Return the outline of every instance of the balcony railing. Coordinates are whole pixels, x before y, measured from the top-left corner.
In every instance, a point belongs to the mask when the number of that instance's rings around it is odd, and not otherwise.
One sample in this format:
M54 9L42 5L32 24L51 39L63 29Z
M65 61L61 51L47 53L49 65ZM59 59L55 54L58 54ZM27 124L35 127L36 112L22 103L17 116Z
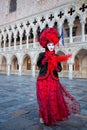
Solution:
M36 48L41 49L41 47L39 43L40 42L36 42L34 43L30 43L26 44L28 43L20 45L21 44L19 44L15 46L13 45L14 46L0 48L0 52L6 52L14 50L14 51L18 50L16 51L23 49L21 50L29 49L27 50L35 49ZM73 43L73 45L76 44L74 45L79 44L85 44L83 43L87 41L87 35L85 35L85 40L86 41L82 42L82 36L76 36L72 37L72 43L70 43L70 37L64 38L64 46L68 46L66 45L72 46ZM61 43L61 40L60 41ZM62 47L62 44L61 45Z
M67 38L64 38L64 43L69 43L70 42L70 38L69 37L65 37Z

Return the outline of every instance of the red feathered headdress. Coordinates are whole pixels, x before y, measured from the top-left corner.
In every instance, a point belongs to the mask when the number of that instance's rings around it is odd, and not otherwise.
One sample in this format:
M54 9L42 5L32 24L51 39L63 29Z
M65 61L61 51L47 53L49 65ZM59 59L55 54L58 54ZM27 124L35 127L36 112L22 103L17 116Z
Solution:
M53 28L46 28L48 29L44 29L41 33L39 39L40 45L44 48L46 48L47 44L51 42L55 44L53 45L59 44L58 32L57 29Z

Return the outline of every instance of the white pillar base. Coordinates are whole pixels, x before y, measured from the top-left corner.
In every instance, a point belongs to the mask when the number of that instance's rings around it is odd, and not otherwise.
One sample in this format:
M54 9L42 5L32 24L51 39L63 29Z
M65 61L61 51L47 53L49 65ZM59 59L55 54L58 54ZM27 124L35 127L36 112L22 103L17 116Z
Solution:
M35 65L32 65L32 77L35 77Z
M10 64L8 64L7 67L7 74L9 77L10 73Z
M73 79L73 75L72 71L73 65L72 63L69 63L69 68L68 77L71 81Z

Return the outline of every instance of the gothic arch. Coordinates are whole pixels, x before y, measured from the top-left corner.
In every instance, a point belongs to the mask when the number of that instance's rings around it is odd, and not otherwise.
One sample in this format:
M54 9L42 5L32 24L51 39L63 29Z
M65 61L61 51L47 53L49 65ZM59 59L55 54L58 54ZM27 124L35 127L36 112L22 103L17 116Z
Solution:
M77 15L74 20L73 23L73 32L72 36L80 36L81 35L81 31L79 30L81 30L81 26L80 17Z
M56 52L58 54L59 51L59 55L60 53L65 55L66 53L67 55L67 50L61 48L61 50L58 49Z
M81 48L83 47L79 47L79 48L75 50L73 54L73 57L74 59L76 55L80 52L82 51L80 50L87 51L87 48L85 47Z
M7 55L3 54L0 55L1 61L2 61L3 56L6 60L7 62Z
M24 54L22 58L22 68L23 72L25 70L31 70L31 59L29 55L30 54Z
M69 22L69 17L65 15L64 16L62 19L62 24L64 24L64 21L67 19L68 24Z
M59 21L55 20L53 22L53 27L57 29L58 29L58 22Z
M65 31L64 35L65 37L69 37L69 30L68 19L65 19L63 23L64 33Z
M79 19L82 20L82 18L81 13L80 15L77 11L72 17L72 19L73 23L77 15L78 17L79 15Z
M78 72L77 75L78 73L81 77L85 78L83 77L87 77L87 49L83 48L82 48L78 50L74 58L74 73L77 72Z
M7 57L5 55L1 55L1 62L4 58L6 61L7 63Z
M59 50L57 52L58 55L65 55L65 53L63 51Z
M46 22L44 28L48 28L49 27L49 23Z
M12 55L11 60L11 71L14 71L19 69L18 60L17 56L16 55Z
M2 55L1 66L1 71L5 72L7 67L7 60L6 56Z

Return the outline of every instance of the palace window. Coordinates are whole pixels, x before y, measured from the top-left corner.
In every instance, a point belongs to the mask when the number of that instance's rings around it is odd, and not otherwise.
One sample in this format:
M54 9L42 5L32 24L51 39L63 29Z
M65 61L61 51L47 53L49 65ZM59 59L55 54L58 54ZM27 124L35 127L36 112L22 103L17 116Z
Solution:
M76 36L77 27L73 27L72 32L72 36ZM65 28L67 36L68 38L70 35L70 31L68 27L66 30Z
M77 27L73 27L73 31L72 36L76 36Z
M68 38L69 36L69 28L65 29L66 30L66 34Z
M16 11L17 7L17 0L10 0L9 9L10 14L11 13Z

